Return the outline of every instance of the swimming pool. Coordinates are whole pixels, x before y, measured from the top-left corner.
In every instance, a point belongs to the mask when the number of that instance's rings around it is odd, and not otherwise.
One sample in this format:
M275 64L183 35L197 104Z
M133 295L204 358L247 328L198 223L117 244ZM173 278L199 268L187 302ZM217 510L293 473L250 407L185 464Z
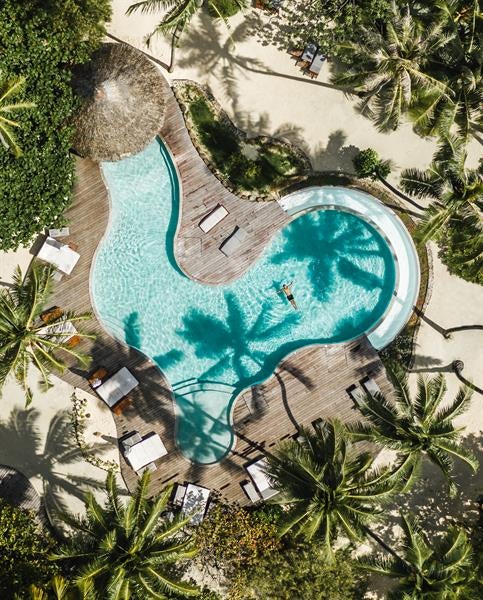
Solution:
M91 274L91 288L94 306L102 323L115 337L140 350L154 361L165 374L174 391L177 421L176 442L186 457L198 463L211 463L220 460L233 444L230 416L233 400L243 388L266 379L285 355L302 346L317 343L338 343L354 338L374 327L388 309L396 282L395 262L389 246L380 234L364 220L350 213L334 210L317 210L296 218L277 235L249 271L232 284L215 286L202 285L185 276L176 264L173 248L179 209L179 192L175 168L164 146L157 140L141 153L118 162L103 164L103 173L110 191L111 211L109 226L97 252ZM295 311L278 291L283 282L291 282L299 310Z

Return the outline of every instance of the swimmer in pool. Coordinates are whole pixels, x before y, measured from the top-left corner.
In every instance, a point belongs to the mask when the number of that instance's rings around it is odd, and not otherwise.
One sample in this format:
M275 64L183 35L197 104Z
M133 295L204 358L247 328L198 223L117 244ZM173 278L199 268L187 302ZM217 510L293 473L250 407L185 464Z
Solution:
M299 309L298 308L290 287L291 286L293 282L292 281L287 284L283 284L281 289L276 293L280 293L278 294L284 293L287 299L295 310Z

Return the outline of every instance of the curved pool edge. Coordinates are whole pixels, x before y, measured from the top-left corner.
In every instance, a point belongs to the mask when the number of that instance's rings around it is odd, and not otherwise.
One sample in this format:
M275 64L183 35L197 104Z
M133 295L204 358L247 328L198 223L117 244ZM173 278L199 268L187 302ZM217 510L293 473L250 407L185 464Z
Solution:
M368 221L384 238L393 252L397 270L396 287L394 296L381 321L365 336L376 350L382 350L397 336L409 320L418 296L421 278L419 259L413 239L399 217L379 199L368 193L358 189L339 186L311 186L286 195L278 200L282 209L292 216L319 208L348 211ZM327 199L319 190L328 190ZM350 188L351 194L346 193Z

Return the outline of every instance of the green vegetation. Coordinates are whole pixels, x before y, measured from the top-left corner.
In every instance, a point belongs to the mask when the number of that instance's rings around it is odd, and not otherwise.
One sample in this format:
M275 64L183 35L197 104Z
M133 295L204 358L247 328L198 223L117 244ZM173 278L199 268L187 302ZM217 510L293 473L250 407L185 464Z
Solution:
M428 197L433 201L427 209L422 223L419 229L420 240L437 239L450 220L459 220L463 223L468 222L479 231L478 236L481 236L481 211L483 207L483 168L477 169L466 169L467 150L463 140L452 136L446 136L435 155L429 168L425 172L418 169L408 169L402 172L401 183L404 190L419 198Z
M64 515L64 520L75 532L60 549L52 555L52 559L64 563L64 567L72 572L73 579L78 589L88 597L98 598L128 598L132 600L143 600L149 598L184 597L198 595L198 589L181 580L181 564L195 555L196 551L191 537L183 531L191 517L168 519L166 510L172 489L168 487L158 497L148 499L149 472L145 471L133 496L125 503L119 497L114 474L109 472L106 482L107 500L105 506L99 505L92 493L88 493L85 500L86 518Z
M12 119L12 114L22 110L35 107L34 103L23 101L14 101L13 98L17 95L21 93L25 85L25 78L21 77L10 79L4 76L0 70L0 141L5 148L11 150L16 157L20 156L22 152L20 147L17 142L12 127L20 127L20 123Z
M74 175L74 162L69 153L72 134L69 120L76 106L76 101L70 86L70 66L87 61L92 51L101 41L104 31L104 23L110 16L110 0L52 0L48 2L19 2L15 0L3 0L0 7L0 71L13 79L25 77L24 97L36 106L21 113L21 128L17 128L17 143L24 153L17 159L12 152L0 152L0 250L12 249L29 242L33 236L47 226L62 223L64 209L70 204Z
M483 233L475 220L450 219L438 236L438 242L440 249L439 256L450 272L468 281L483 285Z
M54 541L40 530L39 526L32 514L22 509L12 506L0 498L0 553L2 567L0 573L0 592L4 598L12 598L14 594L19 593L32 584L40 585L47 581L57 570L55 565L49 561L48 556L54 545Z
M224 19L228 18L235 15L241 10L248 6L247 0L212 0L208 6L209 13L214 17L220 17Z
M76 323L90 319L90 313L77 315L69 311L60 312L49 319L50 329L46 330L46 324L40 318L51 293L53 281L53 272L51 266L34 263L24 279L18 266L14 275L12 287L0 289L0 390L11 373L25 390L27 405L32 401L32 393L27 382L28 369L31 364L39 370L44 391L50 387L49 371L64 372L67 364L57 355L59 351L66 353L86 366L90 361L89 357L73 348L69 340L65 341L62 334L55 330L55 326L60 327L66 320ZM94 338L86 333L78 332L77 336L81 338Z
M273 599L282 600L292 600L296 598L307 600L355 600L363 598L366 587L365 579L347 551L337 551L329 562L324 549L315 543L284 548L283 552L276 552L264 557L240 577L238 586L241 591L239 598L245 600Z
M359 151L357 155L354 157L353 162L357 177L362 178L372 178L370 179L384 178L388 176L391 170L390 165L388 161L383 161L375 150L368 147L367 149Z
M368 452L357 453L352 445L347 431L341 422L335 421L320 421L314 432L307 430L302 431L303 442L288 441L280 445L272 456L268 456L268 472L280 493L274 501L287 507L286 517L281 527L281 535L293 531L309 540L319 538L324 545L325 552L329 554L338 535L342 532L351 540L359 541L368 534L368 524L382 514L382 504L404 488L407 476L405 468L399 466L393 471L371 470L373 460Z
M354 440L368 440L377 444L382 448L388 448L398 452L397 464L410 469L412 473L409 483L420 471L424 455L440 469L447 481L452 495L456 494L456 487L451 477L455 459L463 460L475 473L478 468L478 459L458 442L459 430L454 427L453 420L468 409L472 394L469 388L460 388L454 400L449 405L445 403L446 382L443 373L433 378L418 377L417 390L413 400L410 395L406 373L400 368L392 372L392 380L395 390L393 398L389 399L380 394L371 395L367 394L360 402L358 407L365 421L346 425Z
M399 557L367 559L362 559L359 564L369 571L398 580L397 586L389 593L389 600L399 600L403 598L418 600L434 599L449 600L470 600L469 592L471 583L474 578L474 568L471 555L472 549L467 536L462 528L450 527L438 542L429 542L423 530L412 516L401 515L404 539L398 546Z
M215 167L228 182L238 191L266 193L280 189L299 179L307 169L301 158L293 152L285 145L273 140L269 141L258 138L243 141L243 134L238 132L225 115L217 115L206 96L195 86L187 86L182 95L187 98L190 117L202 147L208 152Z

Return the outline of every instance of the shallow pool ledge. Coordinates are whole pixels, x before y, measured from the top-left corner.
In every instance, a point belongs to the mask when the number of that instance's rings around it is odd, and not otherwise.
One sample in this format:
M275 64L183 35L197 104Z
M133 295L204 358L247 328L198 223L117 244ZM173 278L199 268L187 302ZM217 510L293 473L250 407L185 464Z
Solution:
M367 333L367 338L376 350L382 349L394 339L406 324L416 303L420 282L420 267L417 252L412 238L404 225L397 215L383 203L371 195L352 188L329 186L310 187L285 196L278 201L281 207L290 215L318 208L335 209L351 212L363 218L376 227L390 245L396 262L397 274L394 296L381 322L371 331Z

